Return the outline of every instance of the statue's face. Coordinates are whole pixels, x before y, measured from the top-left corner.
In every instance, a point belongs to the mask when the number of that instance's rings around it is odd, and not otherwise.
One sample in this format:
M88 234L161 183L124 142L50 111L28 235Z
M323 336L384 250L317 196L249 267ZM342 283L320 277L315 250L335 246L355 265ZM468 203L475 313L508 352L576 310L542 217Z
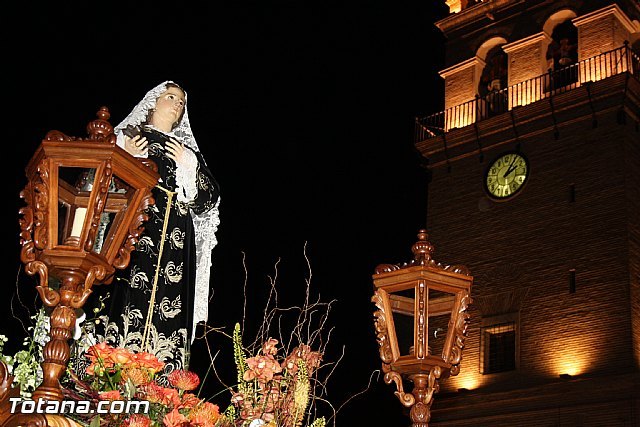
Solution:
M185 106L185 96L183 91L176 87L169 87L166 91L161 94L156 101L156 105L154 115L154 120L156 115L160 116L164 120L169 121L174 124L179 121L182 116Z

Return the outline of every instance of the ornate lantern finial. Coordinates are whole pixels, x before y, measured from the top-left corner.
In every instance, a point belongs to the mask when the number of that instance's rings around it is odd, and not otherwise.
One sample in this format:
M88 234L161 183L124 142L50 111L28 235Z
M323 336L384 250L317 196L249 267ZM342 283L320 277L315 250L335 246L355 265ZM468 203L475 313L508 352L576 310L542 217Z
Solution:
M419 240L412 246L412 251L414 255L414 259L416 264L423 265L427 265L432 258L430 257L434 251L434 247L428 240L428 234L426 229L420 229L417 236Z
M98 139L106 136L113 133L113 126L109 123L110 113L107 107L103 106L99 110L96 114L98 119L90 122L87 126L87 132L90 139Z

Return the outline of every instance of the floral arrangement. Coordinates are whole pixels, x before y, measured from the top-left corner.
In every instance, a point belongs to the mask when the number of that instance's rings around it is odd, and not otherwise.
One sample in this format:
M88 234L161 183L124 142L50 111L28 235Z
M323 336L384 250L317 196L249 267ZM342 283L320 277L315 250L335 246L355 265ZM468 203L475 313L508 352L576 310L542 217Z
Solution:
M199 396L202 386L200 377L194 372L180 369L169 373L164 372L164 363L152 354L145 352L134 352L122 347L113 347L106 342L93 343L85 353L72 355L67 371L61 380L65 400L89 401L94 412L66 414L80 425L94 427L323 427L328 424L324 416L317 416L318 401L334 409L322 396L327 386L319 378L328 337L321 336L327 332L325 323L332 303L309 302L309 280L303 305L285 308L278 307L275 280L271 284L271 290L264 309L264 317L253 343L244 346L241 325L237 322L231 334L221 333L231 340L235 370L234 384L223 387L222 393L228 393L228 404L223 412L217 404ZM24 340L27 349L10 356L2 355L5 338L0 335L0 355L14 376L14 384L20 384L23 398L28 399L42 380L42 348L48 340L48 317L42 307L32 318L36 324L28 329L31 335ZM148 407L137 413L125 413L98 414L95 408L103 401L148 402ZM215 329L205 325L204 340L210 331L221 332L224 328ZM161 372L163 381L158 382Z
M90 362L83 374L70 373L71 383L67 383L64 392L68 398L78 400L90 400L95 404L101 400L119 401L133 400L150 402L147 413L91 414L84 418L74 415L75 420L93 426L166 427L295 427L303 425L312 396L311 377L320 366L323 355L305 344L299 345L285 357L278 357L277 339L270 338L263 343L257 354L248 356L242 345L240 325L236 323L233 335L234 357L236 363L238 384L230 389L232 401L224 413L220 413L219 406L197 396L193 391L201 384L197 373L184 370L176 370L167 375L170 388L156 382L156 375L163 370L164 364L151 354L146 352L135 353L120 347L112 347L104 342L91 346L84 356ZM326 423L323 417L313 421L309 427L324 427Z
M85 373L80 375L70 372L72 387L68 384L63 390L69 398L79 400L89 399L96 404L98 400L122 401L127 400L148 401L149 405L147 413L125 413L99 414L83 419L75 415L77 421L98 425L140 427L189 427L193 426L211 427L225 425L218 406L197 397L192 391L196 389L200 383L198 375L193 372L184 370L176 370L166 376L171 387L161 386L156 380L156 375L165 365L153 355L146 352L135 353L121 347L112 347L102 342L89 348L85 355L90 361Z
M234 390L231 401L238 413L237 418L241 425L257 426L264 425L271 427L282 426L300 426L305 418L312 394L311 380L313 372L321 365L322 353L312 350L308 345L302 344L296 347L285 357L279 360L278 355L277 340L272 338L263 343L257 354L247 358L241 342L240 325L236 323L233 336L234 354L238 377L238 383ZM320 427L325 425L325 418L318 418L310 426Z

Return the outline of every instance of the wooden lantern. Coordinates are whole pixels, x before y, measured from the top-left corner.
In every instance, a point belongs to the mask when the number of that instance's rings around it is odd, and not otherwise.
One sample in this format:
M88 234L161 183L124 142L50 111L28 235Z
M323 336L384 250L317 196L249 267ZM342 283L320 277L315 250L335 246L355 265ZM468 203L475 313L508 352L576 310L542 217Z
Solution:
M434 395L439 390L438 380L458 373L469 317L466 311L471 301L470 292L473 279L465 266L446 266L435 262L431 257L434 248L427 240L426 230L419 230L418 241L413 246L414 259L409 263L401 265L382 264L377 267L373 276L374 292L372 301L378 309L374 312L374 321L385 380L386 384L396 383L396 395L404 406L410 408L410 416L414 427L427 427L430 419L430 409ZM413 390L405 393L403 379L413 382Z
M50 131L35 152L26 169L28 183L20 195L27 204L20 211L20 224L21 258L27 273L38 277L37 290L44 304L53 308L50 320L50 341L44 346L43 381L33 394L33 399L62 400L62 393L59 381L67 366L70 356L69 341L75 328L76 310L82 307L90 294L93 285L111 283L115 269L125 268L147 218L143 211L153 202L151 191L159 179L155 163L135 158L116 145L116 137L109 122L109 111L103 106L97 113L98 119L87 124L88 139L70 137L58 131Z

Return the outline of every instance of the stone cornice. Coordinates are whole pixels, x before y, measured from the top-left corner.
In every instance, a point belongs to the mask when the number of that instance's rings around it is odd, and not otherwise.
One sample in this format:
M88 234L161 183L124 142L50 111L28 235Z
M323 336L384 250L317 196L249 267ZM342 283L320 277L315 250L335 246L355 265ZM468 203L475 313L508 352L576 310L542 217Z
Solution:
M543 40L548 41L552 40L550 36L544 32L540 32L530 36L502 46L503 51L507 53L513 52L514 50L518 50L530 45L538 43Z
M477 57L474 57L440 71L439 73L441 77L446 79L447 77L460 71L478 65L484 66L485 62L481 59Z
M617 4L612 4L612 5L575 18L572 21L575 26L578 27L608 15L612 15L624 26L626 30L632 33L639 31L631 20L620 8Z
M493 16L496 12L508 7L525 2L525 0L488 0L456 13L454 13L441 20L436 22L435 24L445 35L450 31L454 29L458 29L490 16Z

